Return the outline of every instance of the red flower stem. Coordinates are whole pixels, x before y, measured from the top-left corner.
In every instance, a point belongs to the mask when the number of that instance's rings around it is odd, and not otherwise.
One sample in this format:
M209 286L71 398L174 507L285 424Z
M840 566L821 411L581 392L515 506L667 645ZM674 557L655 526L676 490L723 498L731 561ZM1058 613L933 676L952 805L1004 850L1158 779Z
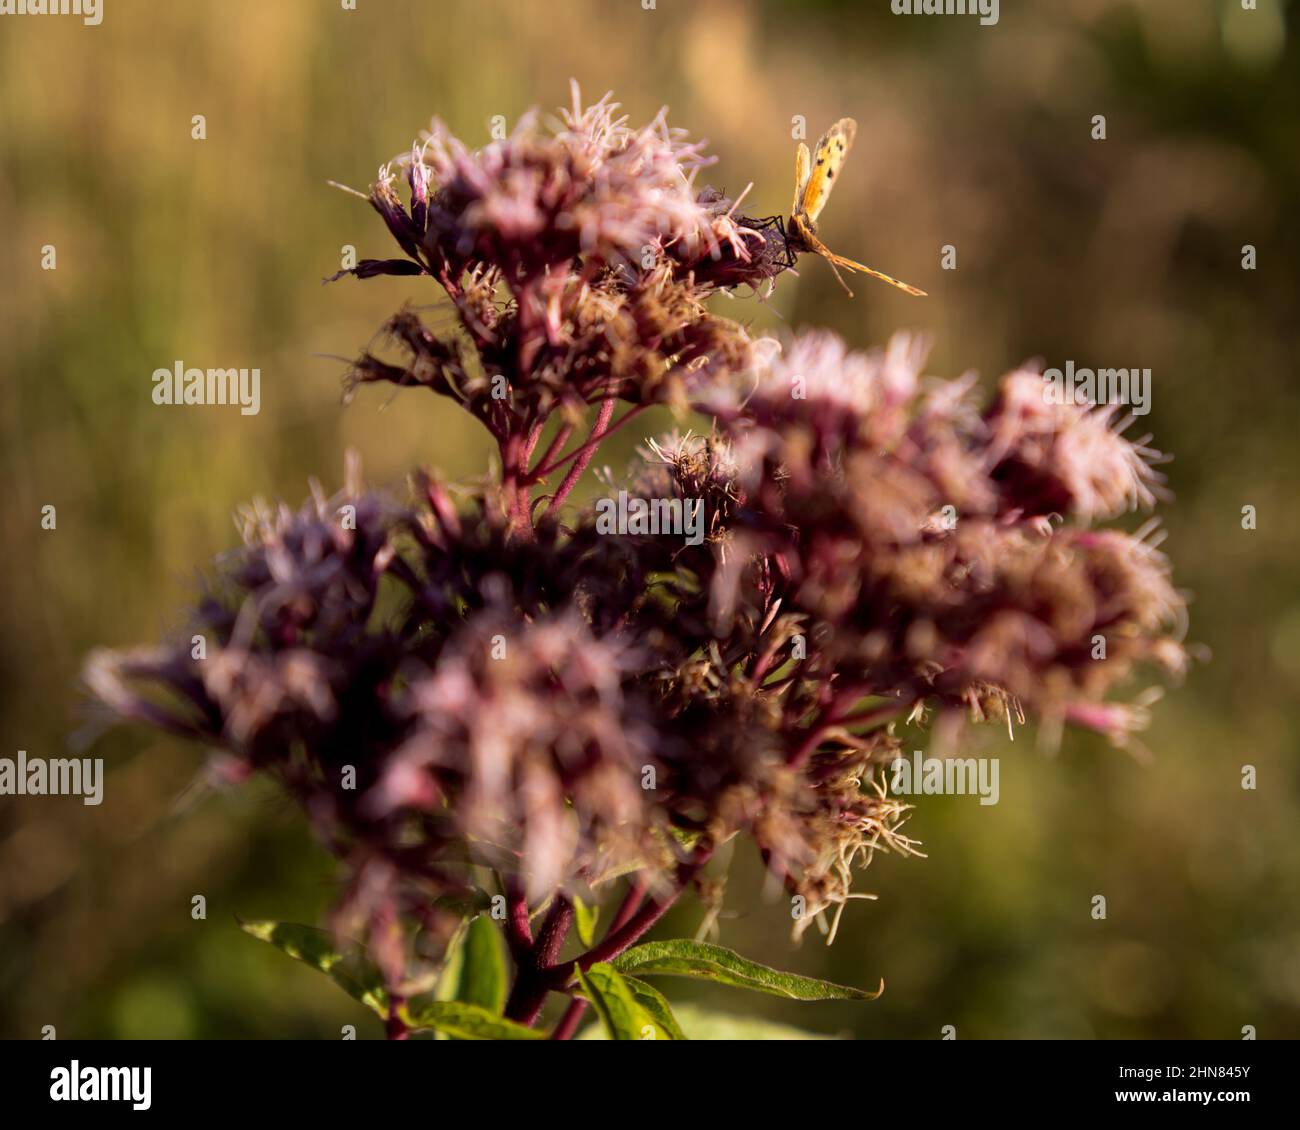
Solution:
M761 655L757 656L750 672L750 679L760 686L773 661L779 652L779 644L774 640Z
M835 725L832 720L824 720L813 726L807 734L804 740L789 757L788 764L793 767L797 768L802 766L812 754L825 735Z
M531 540L534 534L527 467L528 453L532 444L536 444L536 436L529 437L521 431L510 431L500 445L503 469L502 487L504 499L512 530L526 540Z
M549 989L545 982L539 978L535 969L528 969L520 967L505 1007L504 1017L529 1028L537 1021L543 1008Z
M678 867L674 890L662 898L654 900L639 909L618 930L613 930L598 944L574 960L550 966L544 972L550 985L559 988L567 985L578 969L586 970L595 964L612 960L634 945L675 903L697 873L708 862L713 850L710 845L699 849L692 859Z
M544 426L544 422L540 422L533 425L529 431L523 447L522 456L522 464L526 467L541 436ZM528 479L525 474L524 479Z
M507 885L507 909L506 932L508 946L516 962L520 962L533 950L533 940L526 896L512 880Z
M848 685L837 690L826 709L818 721L812 725L804 740L789 758L789 764L796 768L802 766L812 754L828 732L845 721L844 713L866 692L866 688L859 685Z
M571 928L574 916L572 903L564 895L557 895L533 943L528 950L517 958L517 974L505 1010L505 1017L529 1026L536 1022L551 988L545 976L546 969L555 963Z
M647 889L647 881L639 875L633 879L625 896L607 930L607 934L620 930L630 920L642 903ZM573 1038L589 1006L587 999L574 997L550 1036L551 1040L568 1040Z
M639 875L634 878L624 899L606 931L607 935L623 927L638 909L644 898L647 888L647 880Z
M586 999L575 997L571 1002L553 1031L550 1040L570 1040L575 1035L579 1025L590 1004Z
M552 498L547 509L548 513L557 509L562 504L579 480L593 457L600 442L605 436L615 408L615 401L611 396L602 402L588 440L578 451L572 466Z
M634 945L675 903L685 889L684 884L662 898L653 901L643 907L619 930L609 935L600 943L573 961L552 967L549 971L553 983L566 984L578 969L586 970L595 964L612 960Z
M539 480L551 474L572 460L583 455L594 448L621 428L632 419L641 414L649 405L641 404L631 408L600 436L589 440L579 447L549 464L543 466L529 476L531 480Z
M386 1021L386 1039L394 1041L405 1040L409 1038L409 1029L405 1022L400 1015L400 1010L405 1002L404 998L396 995L391 995L389 1001L388 1015Z
M539 469L546 467L552 458L566 445L574 430L572 424L563 424L557 431L543 453L534 464L533 470L529 471L526 478L529 483L537 481L540 477Z
M574 912L572 903L565 895L559 895L555 899L539 932L534 951L534 964L540 968L548 967L556 962L573 922Z
M499 441L499 448L502 461L502 489L507 511L513 524L517 519L519 483L522 459L523 437L515 431L508 431Z

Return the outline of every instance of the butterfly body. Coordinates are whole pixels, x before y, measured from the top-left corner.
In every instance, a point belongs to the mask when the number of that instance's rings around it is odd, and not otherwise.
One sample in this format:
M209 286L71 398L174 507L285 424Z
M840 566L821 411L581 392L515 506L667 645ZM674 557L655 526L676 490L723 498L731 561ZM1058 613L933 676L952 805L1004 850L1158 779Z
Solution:
M915 296L924 296L925 292L855 261L832 252L818 237L817 221L851 148L856 132L856 122L850 118L843 118L833 124L817 143L815 154L810 154L807 145L801 142L796 153L795 187L787 243L792 252L805 252L819 255L829 263L844 289L852 296L837 267L856 272L862 272Z

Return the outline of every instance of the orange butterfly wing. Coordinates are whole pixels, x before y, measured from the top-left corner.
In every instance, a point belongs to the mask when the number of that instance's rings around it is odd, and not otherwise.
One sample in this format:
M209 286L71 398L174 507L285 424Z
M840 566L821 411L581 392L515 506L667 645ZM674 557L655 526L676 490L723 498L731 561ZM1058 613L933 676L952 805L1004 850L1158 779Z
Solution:
M818 142L812 160L812 166L796 208L814 222L823 210L854 141L857 125L853 118L842 118L831 126Z

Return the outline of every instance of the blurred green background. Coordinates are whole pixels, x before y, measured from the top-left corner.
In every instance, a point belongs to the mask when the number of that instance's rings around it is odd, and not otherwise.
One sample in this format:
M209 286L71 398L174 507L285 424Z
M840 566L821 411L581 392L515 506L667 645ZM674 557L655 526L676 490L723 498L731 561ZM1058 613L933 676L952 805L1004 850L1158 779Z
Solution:
M108 1L102 27L53 17L0 18L0 377L3 381L3 756L59 757L85 718L77 672L90 647L152 641L183 610L197 567L234 542L232 507L255 494L303 498L309 474L337 485L346 446L359 447L371 482L392 482L422 462L464 477L482 470L489 446L470 421L432 397L373 388L340 405L342 365L404 300L435 302L435 285L405 278L320 285L350 243L363 256L391 253L382 224L362 202L326 187L330 178L361 188L437 114L474 145L487 141L490 118L565 104L572 75L591 99L611 88L639 122L663 106L721 157L704 179L733 194L754 181L746 211L762 216L789 208L796 113L813 136L842 114L859 120L858 145L821 227L827 245L930 290L924 302L863 281L850 301L821 262L806 261L769 302L715 300L762 331L822 323L865 347L904 327L934 334L933 374L996 376L1027 359L1152 368L1154 443L1178 457L1167 469L1177 500L1161 508L1179 583L1194 595L1190 637L1214 653L1155 708L1149 764L1074 734L1054 757L989 730L979 752L1002 758L1000 805L924 797L910 825L928 859L879 858L859 883L880 901L851 903L834 948L810 933L794 952L786 901L765 901L750 850L739 849L719 940L764 962L860 984L888 986L876 1004L799 1005L674 984L676 998L820 1031L870 1038L1005 1037L1181 1037L1300 1036L1300 562L1295 270L1300 189L1300 4L1264 0L1250 13L1236 0L1004 0L1000 21L891 16L888 0L657 0L435 3L320 0ZM202 751L129 729L97 743L109 773L101 808L70 798L0 798L0 1035L219 1037L336 1037L343 1022L378 1037L380 1027L323 979L237 931L233 915L317 921L330 901L335 870L292 807L261 783L172 819L170 806L202 763ZM262 412L153 406L150 373L174 363L262 367ZM604 461L621 468L640 436L620 436ZM663 930L693 933L701 911L686 907ZM208 921L190 919L191 895L207 896ZM1258 247L1258 270L1241 270L1242 245ZM1258 790L1239 787L1245 763L1258 766ZM1108 897L1108 920L1089 917L1094 894ZM957 247L957 270L939 269L943 245ZM1091 139L1092 115L1107 116L1107 140ZM194 114L206 115L207 141L190 139ZM1258 530L1240 528L1245 504L1258 508ZM57 530L40 529L44 505L57 506ZM40 269L46 244L57 247L57 270Z

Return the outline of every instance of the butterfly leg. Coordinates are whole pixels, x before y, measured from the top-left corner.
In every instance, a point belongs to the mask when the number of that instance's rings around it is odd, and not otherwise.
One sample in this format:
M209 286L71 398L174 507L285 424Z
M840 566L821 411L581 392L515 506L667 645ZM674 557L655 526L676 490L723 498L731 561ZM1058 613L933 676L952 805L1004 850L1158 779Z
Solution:
M847 296L853 298L853 293L844 280L834 260L826 258L826 262L830 265L832 270L840 284L846 292Z

